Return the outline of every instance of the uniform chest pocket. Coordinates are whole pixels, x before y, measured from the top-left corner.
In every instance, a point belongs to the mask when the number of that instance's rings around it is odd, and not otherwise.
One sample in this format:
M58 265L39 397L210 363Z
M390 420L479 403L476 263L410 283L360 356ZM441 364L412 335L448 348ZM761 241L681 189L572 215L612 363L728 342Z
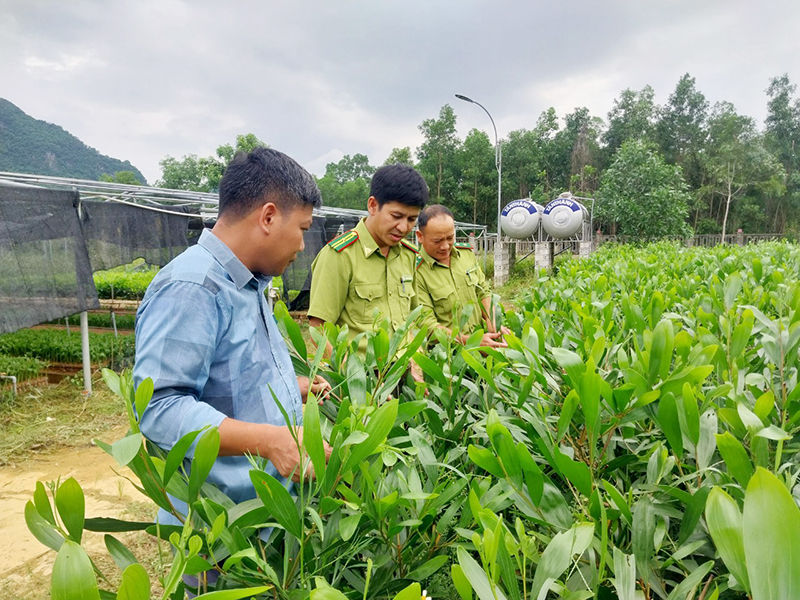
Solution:
M401 298L405 298L409 299L415 296L413 281L413 276L403 276L400 280L398 287L398 294Z
M411 302L415 294L412 276L409 275L401 277L397 287L398 300L401 311L400 318L405 320L410 312Z
M433 289L430 293L433 303L435 313L439 320L445 319L449 320L452 316L452 312L455 304L455 291L448 286L444 286Z
M353 318L362 323L372 323L375 309L381 307L381 301L384 291L384 286L378 283L360 283L354 285L355 296L353 299Z
M465 276L467 283L472 286L478 286L480 282L478 271L478 266L476 265L466 271Z

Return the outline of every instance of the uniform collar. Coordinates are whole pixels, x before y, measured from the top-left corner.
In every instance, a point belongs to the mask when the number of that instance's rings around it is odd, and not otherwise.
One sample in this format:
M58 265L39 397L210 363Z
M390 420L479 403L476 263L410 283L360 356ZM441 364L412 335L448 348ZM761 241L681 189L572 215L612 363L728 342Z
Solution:
M427 253L422 245L420 243L419 248L419 254L423 261L428 264L432 267L437 266L445 268L449 268L448 266L441 263ZM452 264L452 259L460 257L460 250L454 246L451 250L451 266Z
M271 277L260 275L254 275L239 259L230 249L227 245L223 242L209 229L203 229L197 245L201 246L209 252L226 271L237 288L241 289L252 282L260 289L268 285Z
M377 251L380 255L379 248L372 235L365 224L366 218L362 218L355 227L355 230L358 235L359 242L361 243L366 258L368 258ZM398 251L397 245L389 248L389 256Z

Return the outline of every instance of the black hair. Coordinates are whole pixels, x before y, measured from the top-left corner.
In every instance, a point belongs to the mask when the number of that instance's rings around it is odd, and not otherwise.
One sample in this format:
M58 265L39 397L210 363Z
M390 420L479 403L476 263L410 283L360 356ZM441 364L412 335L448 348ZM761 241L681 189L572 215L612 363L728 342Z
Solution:
M380 167L371 178L370 195L376 198L380 209L385 203L395 201L408 206L422 208L426 205L429 195L428 186L420 174L413 168L404 164L397 163Z
M423 230L431 219L441 216L448 216L454 219L452 212L446 207L440 204L435 204L426 207L422 210L417 219L417 228Z
M321 193L312 176L292 158L276 150L264 147L257 147L249 153L238 152L230 162L220 182L219 191L219 215L239 220L270 200L281 210L302 206L320 207L322 203Z

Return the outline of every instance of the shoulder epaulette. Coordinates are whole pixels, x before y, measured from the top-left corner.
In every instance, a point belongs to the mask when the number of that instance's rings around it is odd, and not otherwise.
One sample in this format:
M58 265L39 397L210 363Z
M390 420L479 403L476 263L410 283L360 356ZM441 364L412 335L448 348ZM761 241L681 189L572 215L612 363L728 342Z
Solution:
M401 240L401 245L402 245L416 254L420 253L419 252L419 249L413 244L412 243L405 240Z
M350 230L346 232L330 241L327 245L334 249L336 252L340 252L357 241L359 238L358 233L354 230Z
M470 243L457 243L456 242L455 247L459 249L471 250L473 249Z
M415 269L417 269L418 270L423 261L423 259L421 255L418 255L416 259Z

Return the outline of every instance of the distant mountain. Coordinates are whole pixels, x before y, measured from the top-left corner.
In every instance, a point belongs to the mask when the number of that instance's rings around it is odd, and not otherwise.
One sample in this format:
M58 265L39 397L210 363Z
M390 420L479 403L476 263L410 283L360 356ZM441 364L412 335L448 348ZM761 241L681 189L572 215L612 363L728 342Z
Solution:
M142 184L147 183L141 172L128 161L123 161L103 155L60 127L31 117L7 100L0 98L0 171L25 173L96 180L103 174L111 175L120 171L132 171Z

